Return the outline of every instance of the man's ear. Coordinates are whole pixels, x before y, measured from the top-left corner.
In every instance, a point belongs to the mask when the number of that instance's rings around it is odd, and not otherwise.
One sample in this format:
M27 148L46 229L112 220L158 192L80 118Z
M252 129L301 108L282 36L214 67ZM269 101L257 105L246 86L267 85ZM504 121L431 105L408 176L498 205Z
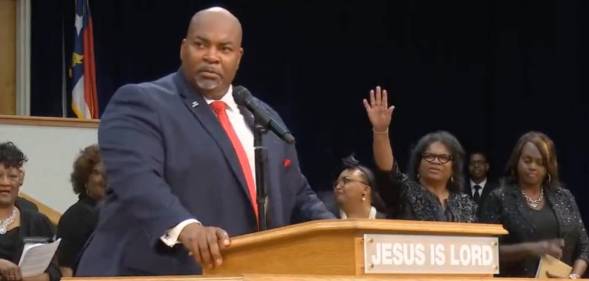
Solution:
M184 56L185 50L187 43L187 42L186 38L184 38L181 43L180 54L180 60L183 61L184 61Z
M237 65L237 69L239 69L242 57L244 53L244 49L241 47L240 46L239 51Z

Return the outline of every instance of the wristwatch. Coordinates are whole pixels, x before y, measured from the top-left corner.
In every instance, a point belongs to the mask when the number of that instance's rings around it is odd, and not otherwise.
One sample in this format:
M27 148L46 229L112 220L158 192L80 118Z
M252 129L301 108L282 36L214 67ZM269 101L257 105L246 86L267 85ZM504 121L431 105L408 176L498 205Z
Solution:
M576 279L580 278L579 274L573 273L572 272L569 276L569 279Z

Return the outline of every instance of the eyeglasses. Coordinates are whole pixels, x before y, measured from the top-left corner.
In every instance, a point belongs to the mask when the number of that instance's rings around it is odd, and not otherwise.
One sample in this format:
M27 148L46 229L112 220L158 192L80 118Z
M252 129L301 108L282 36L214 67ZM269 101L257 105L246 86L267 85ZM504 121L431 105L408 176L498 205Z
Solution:
M423 153L422 155L422 159L432 164L445 164L453 160L453 159L452 155L446 154L439 154L427 153ZM437 159L437 162L434 161Z
M342 178L338 178L335 182L334 180L333 186L334 188L338 186L341 182L342 186L344 186L348 184L348 183L355 182L361 183L369 186L369 184L361 180L354 179L347 177L340 177Z

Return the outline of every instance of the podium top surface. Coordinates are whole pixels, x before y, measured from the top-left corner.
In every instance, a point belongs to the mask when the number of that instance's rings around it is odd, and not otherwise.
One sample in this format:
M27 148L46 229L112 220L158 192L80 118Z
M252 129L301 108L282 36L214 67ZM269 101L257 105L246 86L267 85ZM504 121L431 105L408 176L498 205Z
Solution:
M341 233L345 232L364 233L397 233L408 234L474 236L499 236L509 234L500 224L461 223L424 221L398 220L375 219L377 220L361 219L333 219L331 220L319 220L287 226L269 230L233 237L232 238L230 249L234 249L253 244L263 243L287 237L314 235L325 233Z
M355 280L370 281L392 280L391 276L356 276L334 275L294 275L272 274L241 274L233 276L148 276L138 276L132 277L128 276L108 277L65 277L60 280L65 281L335 281L355 281ZM538 279L528 278L509 278L477 277L431 276L395 276L393 280L414 281L533 281ZM552 278L553 281L562 280L571 280L569 279L558 279ZM587 279L577 279L580 280L589 280Z

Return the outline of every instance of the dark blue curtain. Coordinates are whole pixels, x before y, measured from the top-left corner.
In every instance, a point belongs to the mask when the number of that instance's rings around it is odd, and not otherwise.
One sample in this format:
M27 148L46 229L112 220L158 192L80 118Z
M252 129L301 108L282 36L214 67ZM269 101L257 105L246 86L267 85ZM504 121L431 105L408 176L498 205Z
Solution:
M179 46L190 18L198 9L220 4L235 13L243 23L245 55L236 83L244 85L278 110L296 135L302 167L315 189L328 189L339 167L339 159L353 152L366 164L371 164L371 132L361 102L372 86L381 85L390 90L393 103L397 106L391 131L394 148L399 162L405 167L412 144L427 132L443 129L454 133L468 149L481 149L489 152L494 176L502 175L507 157L519 136L529 130L541 130L556 141L562 178L575 195L585 215L589 219L588 173L587 122L589 118L587 34L589 8L586 1L489 0L485 1L324 1L287 1L101 0L91 2L94 21L98 87L101 111L117 88L126 83L151 80L177 70L179 63ZM61 115L61 61L69 62L73 28L73 0L33 0L32 50L32 110L35 115ZM66 49L67 57L62 57L62 48Z

